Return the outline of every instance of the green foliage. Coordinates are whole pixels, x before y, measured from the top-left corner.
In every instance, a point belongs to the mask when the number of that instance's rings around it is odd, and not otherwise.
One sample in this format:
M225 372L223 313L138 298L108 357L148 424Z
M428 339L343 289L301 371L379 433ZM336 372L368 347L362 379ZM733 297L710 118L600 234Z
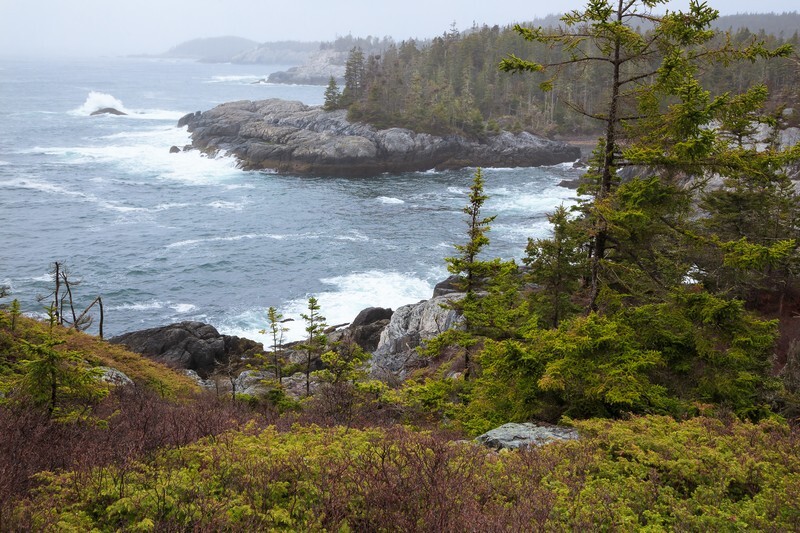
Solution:
M770 421L757 424L701 418L680 422L667 417L650 416L621 421L588 421L576 423L582 439L514 453L494 454L475 446L404 430L293 427L291 431L245 429L172 450L120 467L98 467L89 472L42 473L39 478L42 488L15 509L12 523L17 529L110 530L148 529L297 531L480 530L763 530L788 531L800 528L800 466L797 434L785 425Z
M463 289L469 296L478 289L481 277L485 276L490 268L489 263L478 260L478 256L483 248L490 243L487 234L490 229L490 224L497 216L481 217L481 210L488 197L484 192L484 181L480 167L475 172L470 190L468 205L463 208L463 212L467 215L467 243L462 245L456 244L455 248L459 255L454 257L449 257L445 259L448 265L448 271L454 274L464 274Z
M335 110L340 108L340 101L342 96L335 79L332 75L324 93L324 101L323 108L327 111Z
M354 384L364 380L367 375L365 368L365 364L370 359L370 354L364 351L361 347L354 343L348 343L346 344L337 346L336 349L327 351L320 356L324 368L313 373L321 382L334 385L342 383L349 383Z
M54 348L64 342L51 339L39 344L34 344L20 339L24 355L19 363L18 373L12 376L3 386L9 390L9 401L16 403L29 403L45 409L49 416L55 419L67 421L72 420L106 395L108 391L107 387L99 381L100 370L89 367L84 361L81 353L70 351L58 350Z
M10 328L12 333L15 332L18 320L21 315L21 310L19 302L17 299L14 299L9 310L10 318Z
M267 313L269 324L268 329L260 330L261 335L269 333L272 341L271 350L272 348L272 358L271 362L279 385L281 384L285 362L283 358L283 345L284 335L288 329L282 325L284 316L275 309L277 308L270 306Z
M308 313L301 314L301 318L306 322L305 330L308 336L305 342L299 347L306 352L305 370L304 371L306 378L306 396L310 395L310 387L311 365L314 357L320 355L327 341L324 331L327 326L325 322L325 317L319 314L320 307L315 297L308 298Z
M546 326L557 327L562 319L569 316L578 309L572 300L573 295L579 290L581 278L586 274L586 255L584 249L587 239L575 222L569 219L567 209L561 204L553 214L548 215L548 220L553 227L553 234L551 238L529 239L526 249L526 257L522 260L529 269L528 279L540 287L531 296L534 308L538 310Z
M652 383L649 378L651 372L664 364L662 356L658 351L642 349L636 341L636 333L623 322L592 314L587 317L573 319L557 330L543 332L542 337L534 344L531 356L545 361L544 370L537 384L542 390L556 392L567 407L565 415L578 417L619 415L623 412L646 412L653 409L658 410L664 402L665 391L663 387Z

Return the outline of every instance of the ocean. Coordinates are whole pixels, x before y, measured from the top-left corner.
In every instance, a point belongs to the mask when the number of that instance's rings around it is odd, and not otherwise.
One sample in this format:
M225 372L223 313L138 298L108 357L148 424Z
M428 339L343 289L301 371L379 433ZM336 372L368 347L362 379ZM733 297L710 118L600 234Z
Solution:
M40 60L0 58L0 283L11 287L11 297L19 300L25 313L42 316L45 304L36 298L52 292L51 265L56 260L68 265L77 307L83 308L100 294L105 306L105 336L187 320L212 323L220 332L265 341L257 331L267 327L266 309L272 305L292 321L289 336L298 339L304 330L299 318L310 296L316 296L329 325L350 322L361 309L371 306L396 307L430 297L434 284L448 276L444 258L454 254L453 244L466 242L465 204L474 169L384 175L369 179L290 176L237 169L235 160L227 157L209 158L195 151L170 154L169 147L189 144L189 133L175 124L185 114L233 100L279 98L322 104L324 87L265 83L268 74L286 66L209 64L186 61L130 58ZM489 197L483 214L496 215L486 256L521 259L528 238L548 235L546 214L562 203L573 203L574 191L556 185L562 180L575 178L578 172L568 164L550 167L483 170ZM91 111L112 106L128 115L90 116Z

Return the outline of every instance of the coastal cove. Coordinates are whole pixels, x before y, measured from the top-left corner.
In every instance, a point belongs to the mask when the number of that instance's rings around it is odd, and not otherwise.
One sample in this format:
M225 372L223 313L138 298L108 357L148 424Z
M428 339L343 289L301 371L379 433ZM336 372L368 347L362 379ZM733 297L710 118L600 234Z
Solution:
M309 295L316 295L330 324L346 323L367 306L396 307L429 298L434 284L447 276L443 258L453 253L452 244L464 240L463 208L474 169L383 174L365 180L353 177L312 177L241 170L232 157L208 158L198 151L169 154L170 147L190 144L189 132L175 125L183 115L231 101L277 98L321 105L323 87L264 83L270 72L284 66L206 64L169 60L103 59L75 61L1 61L0 78L12 89L0 95L0 113L8 135L0 140L0 234L8 249L0 266L0 283L9 285L27 313L42 313L35 296L50 293L49 263L63 260L82 283L76 292L79 304L101 294L106 305L106 332L108 336L178 321L199 320L214 325L220 332L260 340L258 332L266 326L265 309L275 305L288 317L298 318ZM543 167L486 169L487 214L497 214L488 254L509 258L520 258L528 238L547 235L546 215L559 204L573 202L574 191L557 186L562 180L576 178L580 172L567 164ZM128 114L123 116L90 116L92 110L110 106ZM297 337L303 326L293 321L290 336Z

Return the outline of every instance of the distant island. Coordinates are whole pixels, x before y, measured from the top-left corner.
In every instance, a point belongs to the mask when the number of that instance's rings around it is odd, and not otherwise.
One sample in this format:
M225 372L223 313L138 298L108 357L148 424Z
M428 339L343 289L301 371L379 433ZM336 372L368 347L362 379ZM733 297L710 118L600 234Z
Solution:
M562 142L549 140L527 132L501 132L472 139L457 135L437 136L401 128L379 129L364 123L349 121L345 110L328 111L298 102L271 99L256 102L242 101L223 104L208 111L188 114L179 121L178 126L187 126L192 135L192 148L213 154L223 151L235 156L243 168L254 170L264 169L303 175L366 177L380 174L480 166L487 167L511 167L548 165L576 161L580 156L580 148Z

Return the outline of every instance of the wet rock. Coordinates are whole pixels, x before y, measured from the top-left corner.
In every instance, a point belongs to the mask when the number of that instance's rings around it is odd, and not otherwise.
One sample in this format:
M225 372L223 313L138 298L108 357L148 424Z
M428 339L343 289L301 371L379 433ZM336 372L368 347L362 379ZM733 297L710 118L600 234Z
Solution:
M178 125L187 125L192 135L192 146L211 155L221 151L234 155L246 170L266 169L297 174L332 176L371 176L383 173L460 168L470 166L496 167L549 165L576 160L580 155L580 149L562 142L553 141L524 132L518 133L502 132L483 141L476 141L457 136L440 137L399 128L380 130L366 124L348 122L346 110L328 111L297 102L272 99L272 100L228 102L203 113L184 116Z
M371 361L371 374L384 378L404 378L408 372L418 361L417 348L425 341L449 329L460 327L463 317L448 305L463 297L463 293L453 293L397 308L385 329L381 333L380 339Z
M578 433L575 429L561 426L539 425L532 423L507 423L495 429L491 430L476 438L476 441L488 447L496 449L516 449L533 446L540 446L555 441L574 440L578 439Z
M111 367L101 366L97 369L103 370L98 379L103 382L116 386L133 385L134 383L126 374L119 370Z
M123 116L128 114L117 109L108 107L109 108L104 108L98 109L89 114L91 116L95 116L108 114L112 115Z
M263 352L263 346L257 342L232 336L222 335L213 326L199 322L188 321L166 326L131 332L112 338L109 342L123 345L133 351L175 368L194 370L202 378L207 378L219 363L227 362L231 357L239 359Z

